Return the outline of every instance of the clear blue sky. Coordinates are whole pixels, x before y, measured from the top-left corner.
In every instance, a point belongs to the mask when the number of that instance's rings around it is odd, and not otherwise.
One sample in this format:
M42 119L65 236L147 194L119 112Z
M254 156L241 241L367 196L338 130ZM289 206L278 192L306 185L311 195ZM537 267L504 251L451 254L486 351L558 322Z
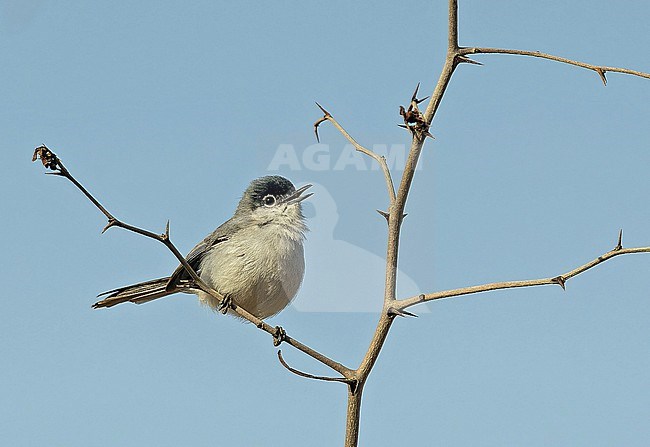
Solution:
M5 446L68 446L329 446L342 444L345 413L345 386L300 379L281 368L269 338L251 327L202 308L191 295L97 311L89 308L98 292L169 273L177 263L161 245L117 229L100 236L104 218L65 180L44 176L42 167L30 162L32 149L43 142L56 151L74 174L121 219L160 232L169 218L173 240L184 253L231 214L244 187L254 177L277 172L299 184L318 183L320 190L307 205L313 231L307 242L307 276L296 304L272 320L300 340L354 368L361 359L378 318L373 303L381 301L381 261L385 248L385 222L374 210L387 206L382 175L347 154L344 139L327 125L321 131L323 146L315 146L312 124L320 115L313 101L325 105L362 144L391 149L399 176L399 151L410 139L398 124L398 106L407 102L417 81L428 95L438 77L446 44L446 2L227 2L5 0L0 6L0 144L4 157L0 182L4 290L0 302L0 436ZM427 143L407 208L400 261L405 295L496 281L558 275L612 248L622 227L626 246L650 245L650 147L650 81L611 73L606 88L594 73L550 62L510 56L480 56L484 66L462 66L455 75L432 128L437 140ZM650 439L650 255L635 255L611 261L559 287L507 291L435 302L418 311L421 318L397 321L365 389L360 445L522 446L646 446ZM592 62L650 71L648 20L650 8L646 3L603 1L528 2L461 0L460 44L539 50ZM330 373L287 346L283 351L290 364L315 373Z

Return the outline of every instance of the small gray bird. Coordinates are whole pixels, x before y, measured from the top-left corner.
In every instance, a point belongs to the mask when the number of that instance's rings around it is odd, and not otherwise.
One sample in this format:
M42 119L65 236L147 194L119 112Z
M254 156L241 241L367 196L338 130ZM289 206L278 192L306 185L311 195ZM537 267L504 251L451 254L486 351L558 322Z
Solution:
M252 181L244 193L232 218L224 223L191 250L186 259L204 282L222 295L261 319L275 315L286 307L296 295L304 276L304 262L303 243L307 229L302 211L301 202L313 194L303 194L311 185L306 185L298 189L286 178L279 176L267 176ZM218 301L194 285L191 277L181 264L170 276L116 289L100 295L106 297L92 306L96 308L109 307L127 301L139 304L179 292L197 294L201 302L216 310L220 310Z

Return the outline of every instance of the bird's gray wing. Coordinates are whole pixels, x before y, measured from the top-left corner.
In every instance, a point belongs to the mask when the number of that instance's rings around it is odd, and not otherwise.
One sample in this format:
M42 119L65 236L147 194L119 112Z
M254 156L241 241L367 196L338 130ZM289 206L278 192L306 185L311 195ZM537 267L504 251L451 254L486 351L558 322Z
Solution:
M227 243L229 236L235 233L241 228L241 224L236 219L232 218L225 222L192 249L186 257L187 261L194 270L199 273L201 263L205 254L218 244ZM182 282L191 281L192 278L181 263L170 277L165 290L172 290L178 286Z

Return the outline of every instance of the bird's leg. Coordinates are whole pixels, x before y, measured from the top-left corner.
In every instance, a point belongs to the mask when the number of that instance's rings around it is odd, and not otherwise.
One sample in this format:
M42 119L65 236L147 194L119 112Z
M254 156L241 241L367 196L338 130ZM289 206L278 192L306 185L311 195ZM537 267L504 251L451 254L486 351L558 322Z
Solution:
M225 315L228 311L231 307L232 309L233 301L231 295L232 294L227 293L225 295L224 293L224 298L219 304L217 308L218 311Z
M286 341L286 331L280 326L276 326L275 328L275 332L273 335L273 343L275 347L279 346L285 339Z

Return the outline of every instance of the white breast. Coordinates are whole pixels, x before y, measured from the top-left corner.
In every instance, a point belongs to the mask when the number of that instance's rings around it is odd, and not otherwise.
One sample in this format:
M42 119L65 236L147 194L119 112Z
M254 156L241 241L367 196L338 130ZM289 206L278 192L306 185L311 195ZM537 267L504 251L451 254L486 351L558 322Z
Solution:
M286 307L295 296L303 279L304 271L303 234L299 231L290 229L282 225L269 224L240 230L228 240L217 244L206 254L200 268L200 275L203 280L222 294L229 294L235 303L258 317L263 319L276 314ZM202 302L216 309L218 305L212 297L200 291L199 297Z

